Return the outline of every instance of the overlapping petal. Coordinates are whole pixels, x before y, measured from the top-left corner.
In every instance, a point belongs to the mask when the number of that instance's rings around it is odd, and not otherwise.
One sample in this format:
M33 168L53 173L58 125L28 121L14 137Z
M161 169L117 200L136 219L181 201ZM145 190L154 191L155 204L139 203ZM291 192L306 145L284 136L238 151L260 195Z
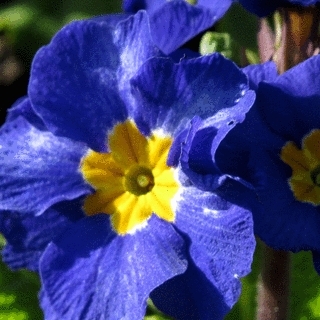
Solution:
M291 4L305 6L310 6L315 4L320 1L316 0L239 0L240 3L249 11L259 16L259 17L263 17L268 15L275 11L277 8L285 6Z
M45 211L42 215L35 217L31 214L26 214L18 212L2 212L0 218L0 232L6 237L6 244L2 252L3 261L9 265L11 269L26 268L30 270L37 271L39 267L39 260L47 245L61 234L76 221L82 218L84 214L81 208L80 199L70 201L64 201L53 206Z
M93 149L100 151L104 150L107 131L111 129L116 122L125 120L127 116L127 109L120 95L123 90L128 95L127 85L128 79L147 58L155 55L157 51L151 42L148 27L148 17L142 12L119 23L117 28L111 28L109 23L101 19L95 19L72 23L61 30L53 39L49 45L44 47L38 51L33 62L29 87L29 96L35 110L53 133L84 142Z
M190 240L190 255L196 265L205 275L223 296L224 302L230 309L237 300L240 293L240 286L238 278L243 276L250 272L250 263L255 245L255 241L252 232L252 228L253 224L250 212L226 201L216 194L211 192L205 192L192 186L190 187L184 187L176 200L176 220L175 224L179 230L185 233Z
M196 267L192 261L189 261L188 268L186 272L167 281L162 285L155 289L151 294L152 302L162 311L176 319L185 319L196 320L201 319L205 320L214 319L218 320L224 318L224 317L230 309L225 303L222 295L213 284L209 282L207 277L200 269Z
M24 118L33 126L40 130L46 130L46 128L42 120L35 113L31 105L30 101L28 97L24 97L22 98L17 100L14 104L8 111L6 122L10 122L22 116Z
M227 176L221 172L216 162L215 156L217 149L222 141L231 129L244 120L245 115L252 103L247 104L249 99L243 99L234 107L221 110L213 116L206 119L204 121L196 117L191 121L189 130L181 150L180 164L182 169L195 186L196 186L202 190L212 191L223 184ZM253 92L248 92L249 96Z
M0 195L0 211L17 211L23 213L32 213L36 215L41 214L52 205L60 201L67 200L71 200L90 192L91 188L85 184L78 170L79 163L82 156L86 153L87 149L83 144L72 141L66 138L58 137L47 131L42 131L31 125L24 118L20 117L15 120L7 123L1 128L0 135L1 142L0 167L0 187L2 191Z
M288 179L290 175L290 168L279 159L276 150L269 152L258 150L250 157L250 171L252 172L251 181L258 195L258 200L253 211L255 233L270 246L275 248L294 251L307 250L320 250L319 236L320 224L319 210L314 206L310 204L301 202L296 200L288 184Z
M250 65L242 69L242 70L248 77L249 81L250 89L255 90L257 90L260 83L260 82L265 81L273 81L277 79L278 75L275 63L273 62L267 62L262 64L256 65Z
M112 231L108 216L103 214L81 220L71 230L58 240L48 246L41 260L40 269L45 294L51 306L60 317L66 319L142 319L145 312L147 298L152 290L168 279L184 272L187 266L186 256L186 248L183 240L171 225L154 216L149 221L147 227L141 230L134 235L118 236Z
M209 28L218 20L222 17L232 4L232 0L201 0L197 1L197 5L191 5L185 1L179 0L170 1L160 0L147 0L143 1L137 0L125 0L123 4L124 10L128 12L136 12L141 9L146 9L150 14L150 22L153 38L158 47L166 54L171 53L186 42L201 32Z
M147 133L154 129L160 128L164 131L170 133L179 132L194 115L204 118L210 117L221 110L237 106L241 104L246 105L248 109L252 104L254 100L254 93L249 91L246 76L230 61L218 54L212 55L193 59L183 60L178 64L173 63L172 60L165 58L156 58L148 60L140 69L137 75L132 80L133 94L140 103L139 107L132 116L143 131Z

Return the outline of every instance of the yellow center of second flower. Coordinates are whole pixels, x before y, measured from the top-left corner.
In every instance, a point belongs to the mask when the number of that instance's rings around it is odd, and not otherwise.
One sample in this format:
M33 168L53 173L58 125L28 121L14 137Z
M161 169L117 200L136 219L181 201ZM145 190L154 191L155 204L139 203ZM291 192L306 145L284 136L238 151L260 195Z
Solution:
M143 226L153 213L169 222L173 222L175 217L171 204L173 197L177 193L179 185L175 178L173 169L167 166L166 162L172 142L171 137L164 137L155 133L147 137L140 133L133 121L128 120L115 126L108 139L109 153L100 153L90 150L81 162L80 169L85 180L95 188L95 193L88 196L85 200L83 209L87 215L102 213L110 214L113 228L120 235L131 233Z
M302 139L302 147L300 150L293 142L289 142L281 149L281 159L292 168L292 175L289 181L290 187L296 199L300 201L310 203L314 205L320 205L320 130L317 129L312 131Z
M198 1L199 0L187 0L185 1L192 5L196 5Z

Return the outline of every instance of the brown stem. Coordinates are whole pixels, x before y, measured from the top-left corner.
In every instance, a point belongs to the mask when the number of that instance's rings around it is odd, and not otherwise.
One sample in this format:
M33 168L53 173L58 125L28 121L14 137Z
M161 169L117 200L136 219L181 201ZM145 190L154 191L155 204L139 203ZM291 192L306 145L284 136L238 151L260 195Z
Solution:
M258 297L257 320L284 320L288 319L289 313L290 273L290 253L285 251L278 251L264 245L264 251L262 264L262 268L258 285Z
M279 73L282 73L287 70L310 57L313 55L318 46L318 30L320 15L319 8L313 6L311 7L292 6L281 10L283 21L282 44L280 49L283 54L277 56L282 60L275 61L278 66Z

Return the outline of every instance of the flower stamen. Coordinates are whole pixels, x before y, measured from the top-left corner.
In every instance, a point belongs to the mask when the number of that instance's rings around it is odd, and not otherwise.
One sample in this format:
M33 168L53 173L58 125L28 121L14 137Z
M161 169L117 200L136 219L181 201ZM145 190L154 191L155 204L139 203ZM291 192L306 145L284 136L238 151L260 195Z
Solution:
M103 213L110 214L112 226L118 234L123 235L130 233L143 226L153 213L166 221L173 222L175 216L170 204L178 189L178 184L174 176L173 169L166 165L168 154L173 139L153 134L147 137L140 133L133 121L126 121L116 125L108 138L110 153L99 153L91 150L82 160L80 170L85 180L97 191L85 199L83 210L88 215Z
M282 161L289 165L292 170L292 174L288 182L295 198L300 201L310 203L314 205L320 205L320 130L317 129L312 131L303 138L301 150L293 142L289 142L281 149L281 157Z

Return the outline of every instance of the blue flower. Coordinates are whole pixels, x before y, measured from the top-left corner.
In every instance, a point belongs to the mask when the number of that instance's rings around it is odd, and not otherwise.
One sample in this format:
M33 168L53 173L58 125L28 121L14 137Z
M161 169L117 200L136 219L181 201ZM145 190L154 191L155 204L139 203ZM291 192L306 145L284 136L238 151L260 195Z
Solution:
M196 5L190 5L187 1L181 0L165 1L167 0L123 0L123 9L127 12L134 13L142 9L147 10L150 15L150 25L152 32L152 36L156 44L164 53L169 54L192 38L210 27L222 17L229 8L233 0L199 0Z
M0 230L8 238L3 257L12 268L24 267L39 271L42 281L41 304L47 319L141 319L144 315L147 298L151 295L154 302L161 310L179 319L222 319L239 297L240 291L239 278L249 273L255 243L250 211L230 203L213 192L227 179L212 160L212 156L223 138L237 123L243 121L246 112L253 103L254 93L249 89L246 76L231 62L217 54L174 63L170 58L160 56L150 37L148 19L143 11L115 24L113 18L102 18L72 23L61 30L50 43L37 53L32 66L28 97L14 106L0 132L0 167L1 209ZM215 137L210 145L200 143L209 135ZM200 157L205 166L198 168Z
M319 110L320 98L320 57L316 56L300 64L281 75L277 75L275 65L271 63L247 67L245 71L251 80L251 87L256 90L257 96L256 102L248 114L245 121L234 129L221 144L217 153L217 161L222 171L242 177L253 186L257 194L257 201L252 202L255 233L270 246L278 249L294 251L307 250L320 251L320 219L319 198L320 190L318 177L320 161L319 154L320 139L319 132L320 114ZM240 205L242 196L239 186L233 188L238 191L238 197L235 201Z
M310 6L315 4L319 2L319 0L239 0L240 3L249 11L261 17L267 16L273 12L278 8L287 6L291 4L293 5Z

